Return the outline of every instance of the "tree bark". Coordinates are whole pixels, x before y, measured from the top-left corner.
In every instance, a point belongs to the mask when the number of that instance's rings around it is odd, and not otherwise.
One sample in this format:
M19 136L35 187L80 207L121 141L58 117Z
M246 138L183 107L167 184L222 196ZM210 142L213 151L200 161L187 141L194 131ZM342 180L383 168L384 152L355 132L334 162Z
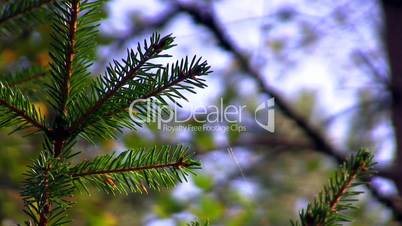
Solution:
M400 195L402 195L402 1L386 0L381 1L383 5L384 21L384 35L385 33L384 41L385 47L388 55L390 83L389 88L392 100L391 105L391 118L394 129L396 151L395 168L394 166L395 183L398 189Z

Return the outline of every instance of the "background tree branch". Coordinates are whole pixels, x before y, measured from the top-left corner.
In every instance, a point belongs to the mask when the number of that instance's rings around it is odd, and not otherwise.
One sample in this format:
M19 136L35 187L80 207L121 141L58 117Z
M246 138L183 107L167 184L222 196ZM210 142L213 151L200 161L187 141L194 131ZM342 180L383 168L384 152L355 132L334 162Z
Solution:
M224 49L232 53L239 62L243 70L255 79L261 91L274 98L276 104L283 114L296 123L299 128L304 132L306 136L310 138L314 146L314 150L330 156L339 163L343 161L344 157L342 153L351 153L344 150L339 150L330 143L327 140L320 132L297 112L274 87L270 86L264 82L264 76L253 67L246 56L238 48L220 25L211 7L205 4L190 4L175 2L181 11L185 12L192 16L195 22L202 24L210 30L217 40L219 45ZM372 185L368 185L368 187L374 197L392 210L396 220L402 223L402 206L400 203L399 198L391 198L382 196ZM396 118L402 123L402 119L399 115L402 115L402 104L398 104L401 99L402 101L402 83L397 95L401 95L396 98L394 97L398 102L396 105L401 112L393 116ZM397 40L402 40L401 38L398 39L402 33L398 35L390 35L395 43ZM400 18L402 14L394 12L393 16ZM392 22L401 21L396 18L392 18ZM402 74L402 64L398 63L399 66ZM402 82L402 75L398 79L398 81ZM402 50L398 52L393 54L401 54ZM402 48L393 48L396 50L401 50ZM397 57L392 59L402 59ZM402 141L402 137L398 140ZM399 126L402 129L402 124ZM398 45L401 43L398 41ZM402 130L400 134L402 136Z

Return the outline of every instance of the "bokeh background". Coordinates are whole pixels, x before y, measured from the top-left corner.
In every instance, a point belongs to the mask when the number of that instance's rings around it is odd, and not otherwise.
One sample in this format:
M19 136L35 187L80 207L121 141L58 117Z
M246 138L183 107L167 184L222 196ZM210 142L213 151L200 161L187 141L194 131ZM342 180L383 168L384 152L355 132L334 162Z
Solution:
M244 126L247 131L191 131L183 129L171 133L158 129L154 123L134 131L126 131L116 140L109 140L94 145L80 141L75 148L83 153L82 158L90 158L101 153L168 143L181 143L190 147L203 164L203 169L187 183L181 184L172 190L113 197L99 192L77 195L77 204L71 212L76 226L132 226L136 225L155 226L167 226L184 225L193 219L209 219L212 225L239 226L260 226L286 225L317 193L343 157L363 147L369 148L375 155L379 172L368 187L361 187L365 192L357 203L358 208L352 211L354 222L345 225L362 226L401 225L402 206L398 191L402 191L402 109L401 99L402 85L402 8L400 1L358 0L193 0L110 0L105 7L105 19L100 26L101 34L97 60L92 67L93 76L101 74L110 60L123 58L127 48L135 48L137 43L156 31L165 34L174 33L178 46L170 52L174 59L196 54L209 61L214 72L207 78L208 89L199 90L197 95L186 93L189 103L183 103L178 115L196 114L202 116L198 109L210 105L247 105L241 123L221 123L217 126ZM24 137L20 132L9 135L11 129L0 128L0 224L6 226L23 221L22 204L18 191L26 166L39 152L41 145L39 136ZM39 25L14 36L0 38L0 70L3 74L34 65L48 66L49 25ZM272 97L275 97L275 133L270 133L259 126L254 119L255 107ZM50 114L40 94L39 80L46 77L38 77L31 81L15 85L25 90L43 114ZM192 120L180 123L184 126L204 126ZM266 120L263 113L256 116L261 121Z

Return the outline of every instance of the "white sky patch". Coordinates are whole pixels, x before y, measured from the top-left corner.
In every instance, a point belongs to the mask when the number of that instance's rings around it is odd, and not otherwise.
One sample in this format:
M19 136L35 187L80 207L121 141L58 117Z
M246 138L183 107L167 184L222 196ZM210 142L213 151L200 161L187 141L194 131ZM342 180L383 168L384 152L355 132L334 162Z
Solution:
M393 126L386 122L383 122L372 131L372 136L376 138L378 140L376 148L377 152L375 152L375 161L379 163L379 167L389 165L391 164L393 160L395 147L395 143L393 138L395 137L392 130L389 129Z
M267 83L274 87L280 87L280 91L285 91L286 96L290 99L297 98L302 90L307 90L316 91L317 95L317 107L315 110L315 114L321 117L328 117L349 108L355 104L354 90L340 90L336 84L336 75L332 74L327 65L326 61L313 56L305 58L293 71L291 75L287 76L273 76L276 78L267 80ZM333 139L338 143L344 139L346 128L347 130L347 125L344 120L337 120L331 127L330 131Z
M179 15L171 21L169 23L166 30L170 31L169 32L169 33L173 33L176 38L176 42L186 42L194 41L194 38L196 38L199 36L199 32L200 32L194 25L191 20L191 18L187 15L182 14L184 15Z
M259 37L260 28L264 19L265 9L264 5L266 1L264 0L245 1L243 0L231 0L229 1L219 1L214 4L216 13L221 23L225 25L226 30L231 37L235 39L238 45L242 48L249 49L253 49L258 47L260 43L260 35Z
M152 220L149 224L148 222L147 226L174 226L176 225L174 220L172 219L156 219L154 220Z
M256 16L261 16L264 9L264 4L269 1L263 0L227 0L223 1L218 1L214 3L216 10L217 15L220 17L223 23L229 23L235 21L237 21Z
M175 199L179 200L184 202L185 201L191 200L192 198L196 197L202 193L201 189L200 189L194 185L192 181L190 179L189 183L181 183L176 186L173 191L172 194Z
M238 192L243 196L249 199L253 199L257 198L258 191L259 189L255 182L252 181L247 179L241 180L234 180L231 185L232 185L233 189L234 189Z
M174 57L168 60L172 62L175 60L187 56L192 57L193 55L202 56L205 61L206 59L211 67L211 70L216 72L224 69L229 64L231 60L227 53L217 48L213 43L209 42L208 43L202 42L203 36L200 37L194 34L198 31L194 29L194 25L190 22L189 18L183 16L173 21L166 30L165 33L172 33L176 37L175 42L178 45L169 52ZM196 89L197 95L185 91L185 95L189 100L190 98L192 102L180 101L186 111L200 107L205 107L213 100L221 95L221 88L222 78L218 77L216 73L214 73L209 76L203 77L207 80L206 84L209 86L204 89ZM209 35L204 33L205 39L209 39ZM195 38L198 41L194 41Z
M101 29L104 32L112 34L116 32L119 33L123 33L127 32L132 24L130 21L132 17L135 12L141 13L141 15L151 16L155 15L163 10L163 5L157 0L136 1L130 0L114 0L107 3L108 12L110 17L102 24Z
M294 208L295 213L298 214L300 210L306 208L309 202L310 201L306 198L302 197L303 198L298 198L295 203Z
M389 136L383 139L381 143L378 147L379 148L377 152L376 151L375 159L381 167L381 165L389 165L393 162L395 146L393 139L389 139ZM387 132L389 132L389 128L387 128Z
M371 183L378 189L381 194L390 196L397 195L397 189L394 184L390 180L382 178L376 177L374 177Z

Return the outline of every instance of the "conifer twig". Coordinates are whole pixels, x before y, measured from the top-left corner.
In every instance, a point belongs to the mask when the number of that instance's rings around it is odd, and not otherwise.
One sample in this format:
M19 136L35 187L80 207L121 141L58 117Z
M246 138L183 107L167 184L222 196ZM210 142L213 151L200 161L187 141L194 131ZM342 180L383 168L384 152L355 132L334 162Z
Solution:
M82 162L71 169L69 174L74 181L77 187L82 187L87 191L86 184L92 184L101 189L109 193L113 193L116 191L127 193L127 191L140 192L146 191L144 183L150 188L159 190L162 187L170 187L174 186L176 182L180 182L187 179L188 174L193 174L193 169L199 169L200 163L191 159L191 155L187 152L187 148L180 146L163 146L160 148L155 147L150 150L141 149L137 150L128 150L118 155L112 154L97 157L94 160ZM105 178L107 183L105 185Z
M48 214L49 216L51 206L49 198L49 174L48 176L50 168L48 164L44 173L45 174L44 177L45 177L44 182L44 204L43 209L40 213L39 220L39 226L46 226L48 223Z
M176 162L168 163L164 164L160 164L150 165L138 167L127 168L113 169L107 170L91 171L76 173L71 174L72 178L98 175L113 174L118 173L135 172L147 170L151 169L172 168L176 168L178 169L183 167L187 167L191 165L190 163L183 162L183 159L180 159Z
M28 122L38 129L42 130L43 131L48 131L47 127L46 127L37 121L26 114L25 111L22 110L17 108L16 106L12 105L5 100L4 99L0 99L0 105L2 105L6 107L13 112L18 116L22 118L26 121Z
M30 76L17 81L12 82L8 84L10 86L8 87L13 87L18 86L25 83L29 82L33 80L39 79L44 77L48 74L44 72L41 72Z
M28 7L24 8L23 9L18 11L15 13L11 13L3 17L0 17L0 26L4 23L17 17L23 16L23 15L27 13L35 10L45 5L50 3L55 0L41 0L36 4L32 4ZM18 1L22 2L24 0L17 0L18 3ZM16 4L15 2L12 4Z
M160 40L152 46L144 53L139 62L137 62L135 66L128 71L123 78L119 81L110 89L88 109L74 122L71 125L67 130L70 133L74 133L80 126L82 124L93 114L103 107L106 102L110 99L125 85L137 75L137 74L146 63L156 55L162 51L164 46L169 45L171 40L171 36L166 36Z
M148 61L157 58L171 56L160 52L174 46L174 38L169 35L162 38L156 33L151 36L150 43L145 40L143 47L139 44L136 51L128 49L128 57L121 62L115 61L106 69L106 73L102 78L91 79L89 69L95 57L96 42L93 40L98 31L98 23L103 17L102 9L105 1L76 0L56 1L27 0L4 4L0 12L0 19L16 17L19 12L24 13L24 17L13 20L0 30L5 33L10 33L18 23L28 27L32 19L41 19L48 15L46 9L52 9L51 35L52 40L49 53L51 60L48 72L51 76L46 86L49 95L48 104L56 113L54 117L43 116L31 101L17 88L13 89L9 87L9 81L14 81L13 86L41 77L44 70L40 71L30 68L9 76L3 76L5 81L0 84L0 126L16 126L16 130L24 128L37 128L44 131L43 150L27 172L21 195L24 202L24 211L31 219L24 224L37 226L62 225L69 222L66 211L72 204L69 199L77 190L86 189L86 184L92 184L107 192L147 192L147 187L158 190L174 186L180 182L186 181L189 175L194 174L194 170L200 168L200 163L193 159L187 148L167 146L150 150L131 150L123 152L118 155L112 154L100 156L91 161L84 161L74 166L68 161L76 154L72 150L76 136L88 137L92 136L104 138L104 134L111 134L123 125L129 127L128 114L119 118L123 123L111 117L103 117L110 109L122 109L134 97L149 98L160 94L170 99L186 99L179 91L186 90L192 92L195 87L205 88L204 80L195 76L207 75L210 71L207 62L195 57L189 64L187 57L180 62L163 66ZM54 2L52 5L34 13L27 13L31 7ZM163 102L163 98L158 96L159 100Z
M373 155L365 150L360 150L348 160L343 163L331 178L329 182L319 194L316 199L309 204L306 209L300 212L300 220L297 222L291 222L293 226L324 226L339 225L340 222L344 222L351 221L344 215L343 215L346 210L353 208L352 202L356 201L353 197L361 193L361 192L351 190L352 188L365 183L368 182L373 173Z
M78 15L80 11L80 0L72 0L71 4L70 13L70 17L68 23L68 45L66 46L65 67L65 77L61 88L61 92L60 113L67 114L66 110L66 106L67 100L70 95L70 84L71 78L73 74L73 64L75 53L76 34L77 30L78 19Z
M17 130L31 126L41 131L48 132L48 129L44 123L40 114L32 103L21 93L19 89L13 89L9 87L7 83L4 84L0 82L0 125L5 126L10 125L17 126Z

